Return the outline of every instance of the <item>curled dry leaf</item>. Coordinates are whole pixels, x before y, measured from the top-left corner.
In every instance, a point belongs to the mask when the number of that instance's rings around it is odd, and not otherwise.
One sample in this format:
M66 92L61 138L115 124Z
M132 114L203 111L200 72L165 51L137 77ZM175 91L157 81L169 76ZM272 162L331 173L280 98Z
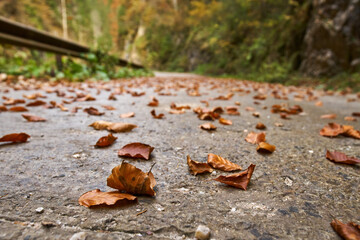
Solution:
M232 121L227 119L221 118L219 119L219 123L220 123L224 125L232 125Z
M345 125L341 126L343 127L344 131L343 135L347 137L351 137L356 139L360 139L360 131L354 129L353 126Z
M199 126L199 127L204 130L216 130L217 127L211 123L205 123Z
M260 142L258 145L256 150L261 153L271 153L275 151L276 147L273 145L269 144L265 142Z
M135 116L135 113L133 112L128 112L130 113L125 113L120 115L121 118L130 118Z
M155 196L156 194L153 188L156 184L156 181L150 169L148 173L145 173L131 164L124 162L112 169L112 173L107 179L107 184L109 187L117 189L121 191L125 191L128 193L139 195L146 195Z
M264 142L266 137L265 132L258 133L252 132L250 132L245 139L248 142L253 144L257 144L261 142Z
M152 101L148 103L148 106L155 107L157 107L159 104L158 98L157 100L155 97L152 97Z
M4 111L8 111L7 107L3 105L0 105L0 112Z
M259 118L260 117L260 113L258 112L254 112L251 114L255 117Z
M120 123L122 122L115 123L104 121L97 121L89 125L90 126L97 130L102 130L107 129L107 130L119 133L120 132L125 132L130 131L138 126L133 124L127 123Z
M81 196L80 197L78 201L80 205L87 207L99 206L104 205L102 206L122 205L131 203L137 201L137 197L134 196L126 193L121 193L118 191L106 192L102 192L98 189L96 189L85 193Z
M107 110L112 111L112 110L116 110L116 108L112 106L108 105L103 105L101 106Z
M339 135L340 134L344 133L344 130L342 126L336 123L330 123L322 129L320 131L320 135L328 137L334 137Z
M165 114L161 113L157 115L156 114L155 110L154 109L150 112L153 117L153 118L157 119L161 119L165 116L163 115Z
M260 122L259 121L255 127L257 129L261 130L266 129L266 126L262 123Z
M344 117L344 120L347 121L356 121L358 120L354 117L350 116L348 116Z
M142 158L148 160L150 157L151 152L155 149L149 145L137 142L133 143L131 143L126 145L119 150L118 153L119 156L135 158Z
M246 190L249 183L255 167L257 165L251 164L248 168L248 169L242 172L225 176L222 175L214 179L213 180L238 188L245 190Z
M104 112L102 112L102 113L98 111L99 110L93 107L89 107L91 108L85 108L84 111L85 112L89 114L89 115L93 115L100 116L104 114Z
M322 115L321 118L322 119L334 119L338 116L335 114L324 114L326 115Z
M24 107L20 106L13 106L15 107L11 107L9 110L9 111L14 112L24 112L28 111L28 109Z
M113 144L117 138L118 137L113 136L111 133L107 136L102 137L96 142L95 146L100 148L109 146Z
M209 173L213 172L213 169L206 163L202 163L192 160L188 154L187 157L187 163L189 167L191 174L194 175L205 173Z
M26 106L31 107L39 106L44 105L46 105L46 102L39 100L31 102L27 104L26 105Z
M184 109L180 110L177 110L173 109L168 112L171 114L184 114L185 112L185 110Z
M233 163L228 160L217 155L209 153L208 156L207 162L211 167L224 171L231 171L242 170L242 168L238 165L234 163Z
M29 137L30 139L30 136L28 134L24 133L11 133L13 134L9 134L4 136L0 138L0 142L26 142Z
M190 109L192 108L188 105L177 106L175 103L171 103L170 108L172 109L179 110Z
M354 112L353 111L352 116L356 117L360 117L360 112Z
M355 157L350 157L343 153L335 151L333 152L331 152L327 150L326 154L326 158L331 161L338 163L351 164L355 164L360 163L360 159L359 159Z
M331 223L331 225L335 232L344 239L347 240L360 240L360 225L356 224L352 222L345 224L340 221L336 219L334 219Z
M96 121L89 125L90 126L97 130L102 130L107 129L110 125L114 124L112 122L102 121Z
M38 116L27 114L22 114L22 118L23 116L27 121L32 122L45 122L46 120L47 119Z

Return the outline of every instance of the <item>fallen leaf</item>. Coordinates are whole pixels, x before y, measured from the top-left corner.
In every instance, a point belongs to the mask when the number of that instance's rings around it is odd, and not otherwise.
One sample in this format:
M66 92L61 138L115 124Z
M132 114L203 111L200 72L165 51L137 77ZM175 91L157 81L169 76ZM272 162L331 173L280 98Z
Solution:
M328 123L328 125L324 127L324 128L320 130L320 135L328 137L334 137L339 135L340 134L344 133L345 131L342 126L336 123Z
M170 107L171 109L180 110L186 109L190 109L192 108L188 105L177 106L175 103L171 103Z
M38 116L27 114L22 114L22 115L27 121L32 122L45 122L46 120L47 119Z
M338 116L335 114L324 114L326 115L322 115L321 118L322 119L334 119Z
M112 106L108 105L103 105L101 106L107 110L112 111L112 110L116 110L116 108Z
M7 106L0 106L0 112L3 111L7 111L9 110L5 107Z
M173 109L168 112L171 114L184 114L185 112L185 110L181 109L183 110L175 110Z
M208 130L216 130L217 127L211 123L205 123L199 126L201 129Z
M360 159L359 159L355 157L350 157L343 153L335 151L333 152L331 152L327 150L326 154L326 158L331 161L333 161L337 163L352 164L360 163Z
M31 102L27 104L26 105L26 106L31 107L37 106L46 105L46 102L40 100L36 100L38 101Z
M155 97L153 97L151 102L148 103L148 106L155 107L157 107L159 104L158 98L157 100Z
M331 225L335 232L344 239L347 240L360 240L360 225L356 224L352 222L345 224L340 221L336 219L334 219L331 223Z
M129 123L124 123L118 122L120 123L112 123L109 127L108 125L107 130L112 131L117 133L122 132L126 132L130 131L135 128L137 127L137 125Z
M273 124L277 127L283 127L285 125L282 123L275 123Z
M220 123L224 125L232 125L232 121L227 119L221 118L219 119L219 123Z
M28 134L24 133L11 133L13 134L9 134L4 136L0 138L0 142L26 142L29 137L30 139L30 136Z
M353 111L352 116L356 117L360 117L360 112L354 112Z
M255 117L259 118L260 117L260 113L258 112L254 112L251 114Z
M255 127L257 129L261 130L266 129L266 126L262 123L260 122L259 121Z
M90 126L97 130L102 130L106 129L111 125L115 123L104 121L96 121L89 125Z
M85 108L84 111L85 112L89 114L89 115L93 115L100 116L104 114L102 111L102 113L98 111L99 110L93 107L89 107L91 108Z
M120 132L125 132L130 131L138 126L133 124L127 123L122 123L120 122L116 123L104 121L97 121L89 125L90 126L97 130L104 130L104 129L115 132L119 133Z
M96 189L91 191L87 192L80 196L79 201L78 199L79 204L86 207L90 207L103 205L108 206L120 204L122 205L137 201L137 197L134 196L126 193L121 193L118 191L106 192L102 192L98 189Z
M226 109L226 113L229 115L240 115L240 112L238 112L238 107L234 106L229 106L224 109Z
M107 136L102 137L96 142L95 146L100 148L109 146L113 144L117 138L118 137L114 137L111 133Z
M273 145L269 144L265 142L260 142L258 145L256 150L261 153L271 153L275 151L276 147Z
M258 133L252 132L250 132L245 139L248 142L253 144L257 144L261 142L264 142L266 137L265 132Z
M133 143L131 143L126 145L119 150L118 153L119 156L135 158L142 158L148 160L150 157L151 152L155 149L149 145L137 142Z
M355 117L347 116L343 118L345 119L343 120L348 121L357 121L357 119Z
M25 112L29 110L24 107L20 106L13 106L15 107L11 107L9 110L9 111L14 112Z
M192 160L188 154L187 157L187 163L189 167L191 174L194 175L205 173L209 173L213 172L213 169L206 163L202 163Z
M222 175L214 179L213 180L226 184L227 184L236 188L240 188L241 189L246 190L256 165L251 164L248 168L248 169L242 172L225 176Z
M242 105L241 104L240 102L236 101L234 104L238 106Z
M162 119L165 115L162 113L161 113L157 115L156 114L155 110L154 109L150 112L153 117L153 118L158 119Z
M119 116L122 118L130 118L135 116L135 113L133 112L130 112L122 114Z
M353 126L345 125L343 125L344 133L342 133L343 135L347 137L351 137L356 139L360 139L360 131L354 129Z
M323 102L321 101L319 101L315 103L315 107L316 106L320 107L323 106Z
M122 164L117 166L112 169L112 173L107 179L107 184L109 187L117 189L121 191L125 191L128 193L139 195L146 195L155 196L156 194L153 188L156 184L156 181L150 169L148 173L145 173L131 164L122 161Z
M207 163L213 168L218 169L224 171L231 171L242 170L242 168L238 165L234 163L233 163L228 160L217 155L209 153L208 156Z

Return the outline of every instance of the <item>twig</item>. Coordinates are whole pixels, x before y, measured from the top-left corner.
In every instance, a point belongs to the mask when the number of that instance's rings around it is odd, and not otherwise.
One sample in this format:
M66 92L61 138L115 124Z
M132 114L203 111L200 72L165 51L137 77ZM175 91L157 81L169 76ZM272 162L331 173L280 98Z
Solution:
M149 174L156 163L154 163L151 167L149 171L148 172Z
M2 196L0 196L0 199L7 196L9 193L6 194Z
M148 211L147 210L147 209L144 210L136 214L136 216L138 216Z

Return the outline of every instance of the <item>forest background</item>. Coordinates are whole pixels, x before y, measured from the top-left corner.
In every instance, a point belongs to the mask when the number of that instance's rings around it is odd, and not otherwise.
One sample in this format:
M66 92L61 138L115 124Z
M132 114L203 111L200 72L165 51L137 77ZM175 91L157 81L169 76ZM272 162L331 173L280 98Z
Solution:
M193 72L214 76L227 76L259 81L276 82L288 84L312 84L320 87L341 88L349 87L359 89L360 75L360 1L354 0L217 0L96 0L63 0L66 5L66 35L69 39L90 47L133 62L142 64L148 68L164 71ZM1 16L32 26L58 36L64 37L63 9L60 0L1 0L0 5ZM12 54L8 47L3 47L3 57ZM37 59L36 53L32 52L29 57ZM107 70L102 68L105 75Z

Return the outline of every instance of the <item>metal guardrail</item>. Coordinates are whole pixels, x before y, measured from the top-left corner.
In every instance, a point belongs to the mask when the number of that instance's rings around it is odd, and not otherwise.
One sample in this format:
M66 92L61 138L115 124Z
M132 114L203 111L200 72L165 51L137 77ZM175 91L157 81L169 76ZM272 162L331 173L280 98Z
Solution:
M29 26L9 20L3 17L0 17L0 43L5 43L18 46L24 47L31 48L44 51L51 52L62 55L68 55L74 57L86 59L83 53L89 53L91 48L84 46L72 41L57 37L45 32ZM143 68L143 66L136 64L127 62L127 61L119 58L117 64L120 66L126 66L134 68Z

